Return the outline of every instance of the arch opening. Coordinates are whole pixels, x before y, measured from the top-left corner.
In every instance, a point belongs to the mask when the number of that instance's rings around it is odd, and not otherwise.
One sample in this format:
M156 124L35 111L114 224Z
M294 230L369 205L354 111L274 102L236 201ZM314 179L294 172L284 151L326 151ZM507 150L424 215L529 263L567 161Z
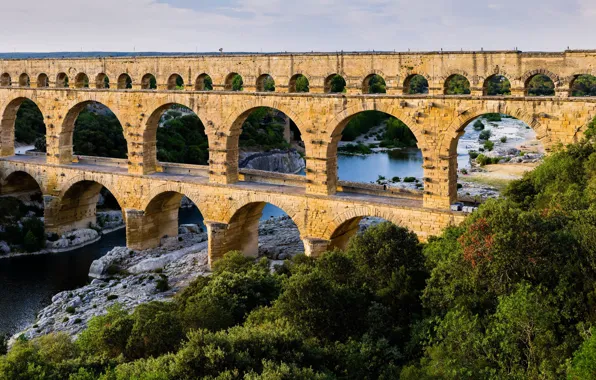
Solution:
M3 73L0 77L0 86L4 87L8 87L12 85L12 82L10 74L6 73Z
M445 80L444 87L444 95L467 95L471 93L470 84L469 80L464 76L459 74L455 74L450 76Z
M124 135L122 126L115 114L107 107L99 102L91 101L84 101L71 108L64 119L59 141L61 163L70 163L73 155L77 155L77 161L84 158L78 156L99 157L121 159L125 159L128 153L127 142Z
M268 74L264 74L258 77L256 85L257 92L275 92L275 82L272 76Z
M213 83L211 78L208 74L204 73L198 76L195 82L195 90L198 91L212 91L213 89Z
M496 74L491 76L486 79L483 88L483 94L486 96L506 96L511 95L511 85L509 80L503 75Z
M49 87L49 78L46 73L42 73L38 75L37 80L37 86L38 88L42 88Z
M386 94L386 83L384 78L379 75L375 74L370 74L372 75L367 76L363 82L363 90L362 90L364 94Z
M347 118L340 123L333 135L333 142L329 146L328 157L337 157L336 166L327 169L335 172L331 178L338 178L344 190L351 188L368 188L372 191L398 191L407 190L418 196L424 188L423 175L423 155L418 146L418 141L413 131L401 120L389 114L378 111L362 111Z
M27 252L35 252L45 248L46 237L43 219L44 213L44 206L41 187L35 178L23 171L16 171L7 176L0 184L0 227L0 241L7 243L10 253ZM0 255L7 252L1 251Z
M265 256L273 260L281 260L288 259L299 253L304 253L304 248L299 229L294 221L283 209L268 202L251 202L238 209L228 223L223 244L224 248L220 251L222 255L230 251L239 251L249 257L258 257ZM284 235L284 239L279 238Z
M56 82L55 87L60 88L68 88L69 86L69 79L66 73L62 72L63 73L59 73L56 78Z
M289 84L289 92L292 93L306 93L310 92L309 81L307 77L301 74L297 74L291 77Z
M419 74L412 74L414 75L409 75L406 79L404 83L404 93L409 95L420 94L429 94L429 87L428 80L423 76Z
M147 90L153 90L157 89L157 83L156 79L154 75L147 73L149 74L145 74L142 78L141 84L141 88Z
M157 246L170 243L182 247L206 241L204 219L202 214L196 204L190 199L181 193L172 191L167 191L157 195L149 202L144 211L143 222L144 227L142 233L143 243L148 247Z
M555 96L555 87L554 83L551 78L546 75L542 74L537 74L532 76L526 81L525 86L527 96Z
M30 87L30 78L28 74L24 73L22 73L19 78L19 86L22 87Z
M340 224L332 233L328 250L332 250L336 248L345 251L353 238L358 235L362 235L367 229L383 223L389 223L393 224L392 222L386 219L369 215L364 215L362 216L357 216L347 220Z
M238 168L290 174L305 175L305 162L304 158L305 148L299 128L291 118L281 111L273 108L265 107L258 107L246 111L234 122L233 129L241 133L231 133L238 140L233 142L233 146L239 146ZM249 176L248 180L253 178Z
M84 73L79 73L75 78L75 87L78 88L89 88L89 80L88 76Z
M328 76L325 80L324 85L324 93L342 93L346 92L346 86L347 84L345 80L341 75L337 74L333 74Z
M177 74L172 74L169 78L167 84L167 89L170 90L184 90L184 81L181 75Z
M26 98L17 98L10 103L4 111L1 122L2 138L0 145L3 155L21 154L34 149L45 153L46 141L46 128L43 115L36 103Z
M545 152L545 148L538 138L537 133L524 121L507 114L495 113L485 113L473 118L463 125L457 137L452 143L451 152L457 152L456 162L449 169L454 172L450 177L452 186L457 186L450 191L458 194L458 198L463 204L474 205L489 198L498 197L510 181L521 178L524 172L531 170L541 162Z
M153 113L148 120L148 124L145 133L145 141L153 141L155 145L156 159L160 162L162 162L197 165L208 165L209 159L209 149L208 138L205 132L205 126L199 117L190 109L180 104L171 103L162 106L155 111Z
M584 74L575 76L571 83L570 88L570 96L575 97L579 97L596 96L596 76Z
M237 73L231 73L226 77L225 84L225 90L228 91L243 91L243 80L242 76Z
M99 89L109 89L110 87L110 83L109 78L105 73L101 73L97 75L96 80L96 88Z
M123 73L118 78L118 89L132 89L132 80L129 74Z
M98 231L110 231L120 228L124 225L124 218L120 202L107 187L97 182L90 180L81 180L71 185L62 195L59 206L56 211L46 213L46 225L49 232L50 240L58 239L58 235L74 236L75 232L82 239L97 240L101 237ZM50 233L54 234L53 239Z

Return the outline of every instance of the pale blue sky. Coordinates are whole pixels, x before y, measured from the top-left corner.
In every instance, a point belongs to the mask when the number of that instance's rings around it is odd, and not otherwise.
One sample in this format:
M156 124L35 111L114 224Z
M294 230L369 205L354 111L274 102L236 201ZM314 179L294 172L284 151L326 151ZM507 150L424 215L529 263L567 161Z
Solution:
M226 51L282 51L423 50L471 50L475 49L496 50L518 48L525 51L538 50L590 49L596 47L596 0L334 0L106 0L94 1L68 0L30 0L3 4L0 26L0 52L89 51L215 51L222 47Z

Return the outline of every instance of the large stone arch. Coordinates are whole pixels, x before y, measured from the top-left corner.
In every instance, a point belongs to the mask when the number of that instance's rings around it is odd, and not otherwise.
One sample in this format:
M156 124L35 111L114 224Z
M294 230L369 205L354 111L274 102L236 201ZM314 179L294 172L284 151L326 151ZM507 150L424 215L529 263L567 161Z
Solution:
M527 72L521 76L520 80L524 87L525 92L527 95L528 87L529 83L532 78L537 75L544 75L550 78L554 85L555 89L561 86L561 81L560 77L556 74L546 69L541 68L539 69L535 69Z
M46 188L45 178L42 174L35 170L31 170L28 166L23 166L23 167L5 172L0 176L0 195L5 195L15 192L35 190L37 186L43 195Z
M106 188L114 197L122 209L124 209L128 206L126 202L126 196L118 191L118 185L110 181L106 181L105 178L110 176L102 173L88 172L83 172L83 173L70 178L61 183L55 192L59 198L63 198L68 191L75 185L80 182L94 182Z
M365 217L375 217L383 219L398 226L409 227L402 218L398 217L395 213L375 207L371 206L369 207L357 207L351 208L335 216L330 222L324 232L322 238L330 241L329 248L336 248L345 249L349 240L358 232L360 221Z
M93 99L83 100L77 99L69 104L63 109L67 110L58 132L58 145L57 149L58 153L58 163L63 164L68 164L72 162L73 154L73 139L75 127L75 123L78 117L87 105L97 103L107 108L113 113L120 123L124 137L127 142L127 151L131 152L129 137L126 131L126 127L119 114L119 106L112 107L110 102L103 103L101 96L99 100ZM50 151L50 141L48 141L48 154Z
M235 250L243 252L247 256L254 257L258 257L259 224L263 210L267 203L276 206L285 212L291 219L297 227L301 237L304 237L305 227L304 223L305 217L303 217L304 207L300 207L300 202L293 203L292 201L276 197L266 193L251 193L237 201L233 202L226 219L224 239L219 242L223 246L219 249L221 253Z
M174 105L181 105L191 110L201 121L205 127L205 132L210 150L212 147L212 137L210 131L213 123L209 122L208 115L205 109L198 107L198 103L194 97L186 96L179 96L175 97L169 97L165 99L152 109L142 127L142 147L141 151L143 162L144 173L151 173L156 171L158 166L157 153L157 131L161 117L165 111Z
M54 232L59 234L76 229L87 228L92 224L96 224L97 208L97 203L99 199L101 189L105 187L110 191L120 206L121 210L125 210L125 201L119 193L114 191L116 186L105 181L101 174L89 173L85 173L73 177L64 182L60 188L58 197L46 204L45 217L46 230L50 232Z
M15 124L18 110L24 101L28 100L36 104L45 119L45 114L40 104L35 97L25 97L20 95L10 99L5 103L0 105L0 157L14 155L15 149L14 150L15 136Z
M151 202L153 200L161 194L166 193L178 193L183 195L190 199L199 209L204 216L202 211L203 205L203 201L200 194L195 191L189 190L183 185L181 183L169 181L157 186L151 186L149 192L143 196L140 202L139 206L140 210L146 210L148 206Z

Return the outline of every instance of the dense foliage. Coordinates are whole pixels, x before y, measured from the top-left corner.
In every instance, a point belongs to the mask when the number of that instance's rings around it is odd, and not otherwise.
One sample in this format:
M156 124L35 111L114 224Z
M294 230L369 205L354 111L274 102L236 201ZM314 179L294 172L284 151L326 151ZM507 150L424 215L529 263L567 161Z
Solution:
M74 148L74 153L80 155L119 158L126 158L127 154L127 146L120 123L114 114L110 113L97 113L85 108L80 114L75 123L75 129L73 139Z
M284 114L271 108L265 107L260 107L251 112L242 125L242 132L239 138L239 147L247 149L256 149L262 151L268 151L274 149L286 149L290 146L284 138L285 118ZM296 132L297 128L292 129Z
M337 74L332 76L332 77L328 79L329 83L327 85L329 86L328 91L328 92L333 93L342 93L346 92L346 86L347 84L344 78L340 75Z
M414 135L408 127L408 126L398 119L382 112L374 111L367 111L358 114L351 118L349 122L344 129L342 133L342 141L354 141L360 136L365 135L369 135L374 127L384 125L383 131L379 132L375 137L381 141L381 146L390 148L393 147L412 147L416 146L417 141Z
M511 85L508 79L501 75L495 75L490 77L487 81L486 95L492 96L503 95L511 95Z
M408 94L427 94L429 91L429 87L427 79L421 75L414 75L409 79L407 89Z
M580 75L572 82L571 92L571 96L575 96L579 97L584 96L596 96L596 77L591 75Z
M35 143L37 139L45 139L46 129L42 113L41 112L35 103L29 100L25 100L18 109L15 124L15 138L17 142L29 144Z
M43 216L43 210L33 205L27 205L18 199L11 197L0 197L0 241L4 241L16 251L36 252L44 248L46 239L43 221L39 218ZM31 200L38 203L42 202L41 193L31 196Z
M527 94L531 96L555 96L554 82L547 76L542 74L538 74L531 78L527 85Z
M168 120L163 123L163 126L157 129L157 157L159 161L203 165L207 165L209 156L208 145L208 141L203 123L195 114L182 115L178 112L176 117L170 116Z
M378 75L374 75L369 79L368 84L368 92L371 94L382 94L386 93L386 83L384 79L380 76Z
M447 79L445 83L445 95L461 95L470 94L471 92L470 88L470 84L467 78L461 75L457 74Z

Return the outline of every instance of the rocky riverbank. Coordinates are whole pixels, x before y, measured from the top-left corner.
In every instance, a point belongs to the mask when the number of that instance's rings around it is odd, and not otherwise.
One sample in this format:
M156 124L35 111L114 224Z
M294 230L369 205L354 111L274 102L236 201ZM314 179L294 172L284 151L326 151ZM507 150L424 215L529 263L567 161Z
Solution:
M11 338L11 342L23 333L28 339L58 331L63 331L74 337L85 328L89 319L97 315L105 314L108 308L117 303L127 310L132 309L142 303L169 299L198 276L208 275L207 260L207 236L197 225L185 225L180 227L180 236L163 239L161 247L142 251L130 250L124 247L116 247L103 257L93 262L90 269L90 276L94 278L88 285L77 289L58 293L52 299L52 303L39 312L35 323ZM259 228L259 254L275 260L286 259L304 250L298 229L288 216L261 221Z
M37 255L66 252L84 247L100 240L102 235L112 232L125 227L121 211L103 211L97 212L97 225L92 228L87 228L70 231L61 235L53 234L48 234L46 240L44 249L33 252L21 252L18 247L11 246L4 241L0 241L0 259L32 255ZM42 222L44 218L39 218Z

